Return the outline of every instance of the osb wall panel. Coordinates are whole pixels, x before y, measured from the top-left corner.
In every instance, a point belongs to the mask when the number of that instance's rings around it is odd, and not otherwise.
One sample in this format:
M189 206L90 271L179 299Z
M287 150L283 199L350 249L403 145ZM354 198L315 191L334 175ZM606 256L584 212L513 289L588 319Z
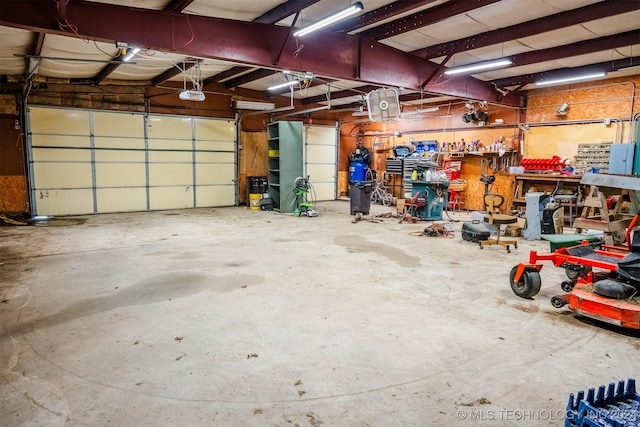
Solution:
M617 128L622 125L617 123L607 126L601 123L593 124L579 124L562 126L530 127L525 134L524 154L523 157L528 158L550 158L556 155L570 160L574 165L579 143L598 143L606 141L616 142L616 138Z
M489 166L489 159L497 156L493 155L481 156L467 155L462 159L462 166L461 170L462 178L466 180L464 195L464 208L468 210L483 210L483 196L485 192L485 184L480 180L483 173L496 176L495 182L487 188L489 192L502 195L506 200L510 199L513 191L513 186L508 173L504 171L494 170ZM499 209L506 213L506 204ZM485 166L483 171L483 161Z
M7 214L21 214L28 211L27 188L26 176L0 176L0 212Z
M526 113L526 123L532 124L524 137L524 157L533 158L549 158L555 155L574 161L579 143L622 142L631 142L632 126L629 121L636 113L640 112L640 99L637 88L640 83L640 75L625 78L563 86L559 87L534 90L529 92L528 105ZM558 115L556 109L565 102L569 105L565 116ZM598 123L570 123L573 122L598 120ZM604 125L604 119L611 119L611 125Z
M0 113L12 114L18 116L18 110L16 102L16 96L11 94L0 94Z
M640 75L626 78L584 83L551 88L539 89L529 91L526 115L526 123L532 123L579 120L600 119L605 118L627 120L631 119L635 113L640 112L640 104L637 88L640 83ZM557 107L564 103L569 103L566 116L559 116L556 111Z
M240 132L240 141L242 148L239 153L239 174L238 197L241 204L245 204L248 202L247 197L247 177L252 176L267 176L267 164L268 144L267 133L266 132Z

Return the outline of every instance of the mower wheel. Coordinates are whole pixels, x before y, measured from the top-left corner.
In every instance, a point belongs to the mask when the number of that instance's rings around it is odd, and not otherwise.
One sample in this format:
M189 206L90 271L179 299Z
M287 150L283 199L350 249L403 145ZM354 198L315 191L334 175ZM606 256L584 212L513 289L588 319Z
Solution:
M539 293L541 286L540 272L536 271L525 270L522 275L519 281L515 283L515 278L518 267L516 264L511 270L509 279L512 290L518 296L524 298L531 298Z
M567 280L566 280L561 283L561 289L565 292L571 292L573 289L575 285L575 282Z
M556 295L551 298L551 303L553 307L558 308L562 308L566 303L563 297L561 296Z

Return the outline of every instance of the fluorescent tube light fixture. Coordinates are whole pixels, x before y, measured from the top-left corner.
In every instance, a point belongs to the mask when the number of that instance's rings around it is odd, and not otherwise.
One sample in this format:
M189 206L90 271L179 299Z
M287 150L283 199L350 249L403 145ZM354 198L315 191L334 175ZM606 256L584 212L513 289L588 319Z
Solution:
M275 109L275 103L239 100L234 102L234 106L236 109L247 110L257 110L262 111L271 110Z
M607 74L604 72L595 73L579 76L570 77L558 79L553 80L539 81L534 84L537 86L541 86L557 84L586 80L603 77Z
M354 14L365 8L361 2L356 2L347 8L333 14L321 20L306 27L300 29L293 33L293 37L300 37L327 26L345 18Z
M511 65L512 61L508 59L499 60L481 63L473 64L448 69L443 73L447 75L467 73L506 66Z
M299 81L297 80L291 80L282 83L276 84L272 86L268 87L268 90L275 90L287 87L291 87L299 83Z
M135 48L132 50L124 56L123 61L123 62L127 62L131 60L136 54L140 52L140 48Z

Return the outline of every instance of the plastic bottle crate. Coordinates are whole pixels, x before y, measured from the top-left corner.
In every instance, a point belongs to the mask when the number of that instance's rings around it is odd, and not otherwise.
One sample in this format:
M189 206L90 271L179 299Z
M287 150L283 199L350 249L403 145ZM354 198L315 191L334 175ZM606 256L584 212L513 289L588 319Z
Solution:
M566 410L565 427L601 427L605 426L616 427L640 427L640 395L636 394L635 379L631 378L627 382L625 388L625 382L621 380L618 384L610 383L607 388L602 384L597 391L592 387L587 391L586 398L584 391L579 391L576 397L571 392Z

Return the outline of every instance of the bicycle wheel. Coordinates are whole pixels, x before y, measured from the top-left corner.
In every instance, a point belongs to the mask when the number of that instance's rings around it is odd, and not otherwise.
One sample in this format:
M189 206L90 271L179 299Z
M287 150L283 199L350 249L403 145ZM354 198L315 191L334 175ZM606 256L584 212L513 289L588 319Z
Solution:
M372 204L377 204L379 201L379 197L376 191L373 191L371 194L371 199L370 197L371 203Z
M393 201L393 196L389 193L387 193L383 196L382 203L385 206L391 206L391 205Z

